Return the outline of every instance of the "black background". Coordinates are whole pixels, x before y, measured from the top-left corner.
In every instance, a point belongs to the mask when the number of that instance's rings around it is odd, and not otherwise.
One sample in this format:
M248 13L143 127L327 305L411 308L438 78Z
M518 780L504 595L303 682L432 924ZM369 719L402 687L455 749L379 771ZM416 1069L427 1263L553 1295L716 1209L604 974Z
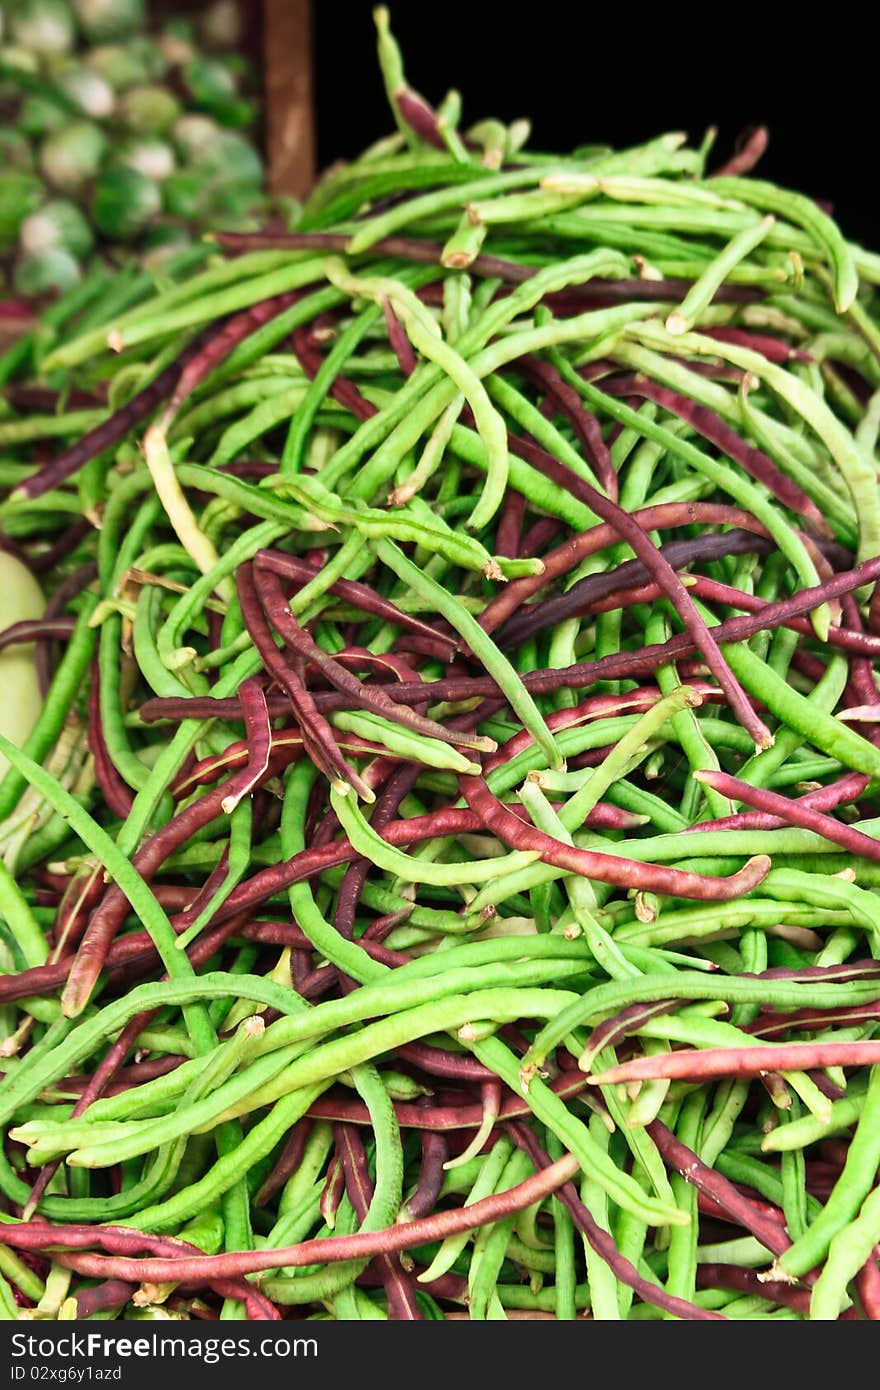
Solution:
M534 148L564 151L588 142L627 145L669 130L686 130L697 144L708 125L717 125L716 162L727 157L740 130L760 122L770 126L771 144L757 172L829 202L850 237L880 249L877 140L880 63L869 7L783 3L645 4L600 0L582 4L535 0L528 6L481 0L390 0L392 27L403 49L408 81L435 103L453 86L462 92L466 124L485 116L532 118ZM354 154L392 128L376 59L371 0L314 0L319 164Z

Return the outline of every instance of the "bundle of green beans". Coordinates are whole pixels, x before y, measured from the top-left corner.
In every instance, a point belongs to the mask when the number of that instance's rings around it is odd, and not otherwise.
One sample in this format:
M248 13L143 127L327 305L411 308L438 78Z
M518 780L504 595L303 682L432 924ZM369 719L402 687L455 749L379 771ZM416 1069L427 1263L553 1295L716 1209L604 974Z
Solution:
M0 1291L5 1317L436 1318L878 1319L880 1115L880 745L878 741L880 256L854 245L810 199L750 176L760 137L723 163L675 133L622 152L587 146L567 155L530 151L526 123L461 125L456 92L435 109L408 86L384 10L377 11L379 54L398 131L321 180L291 234L225 235L168 261L161 276L91 274L2 359L3 661L16 657L2 703L28 715L0 737L0 1024L3 1036Z
M176 19L151 27L145 0L5 0L0 6L0 205L0 252L9 284L16 293L31 298L69 289L81 280L83 267L99 256L121 260L134 255L160 260L205 227L248 228L265 216L264 171L257 140L256 75L241 51L242 10L233 0L214 0L195 21Z

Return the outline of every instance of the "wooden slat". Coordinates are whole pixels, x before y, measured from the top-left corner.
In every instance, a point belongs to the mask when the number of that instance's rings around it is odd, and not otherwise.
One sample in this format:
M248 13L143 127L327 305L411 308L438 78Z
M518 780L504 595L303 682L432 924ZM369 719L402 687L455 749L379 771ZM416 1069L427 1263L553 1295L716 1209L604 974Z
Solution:
M315 149L311 7L310 0L264 0L264 17L263 28L267 139L270 187L273 193L302 197L311 188L315 173Z

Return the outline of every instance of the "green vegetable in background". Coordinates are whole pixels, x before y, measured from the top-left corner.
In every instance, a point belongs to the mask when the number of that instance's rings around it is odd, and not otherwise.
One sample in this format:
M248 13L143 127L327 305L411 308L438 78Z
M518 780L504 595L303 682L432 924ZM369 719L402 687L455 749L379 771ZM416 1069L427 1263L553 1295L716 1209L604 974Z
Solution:
M118 109L120 119L134 130L141 133L160 134L170 128L180 114L180 104L177 98L168 90L154 83L130 88L119 99Z
M76 204L64 199L51 199L24 220L19 229L20 244L24 253L33 254L60 247L79 260L86 256L94 244L94 235L87 219Z
M90 121L80 120L62 124L42 141L39 151L39 167L49 183L58 190L69 193L78 193L97 175L108 147L108 138L98 125Z
M162 183L171 176L176 167L175 151L167 141L153 136L131 136L118 147L117 154L120 163L135 170L144 177L157 184Z
M0 102L5 123L0 129L2 173L38 174L48 186L44 198L74 203L91 226L91 238L67 214L67 233L46 231L59 221L56 206L17 247L12 246L20 223L35 210L30 185L9 182L6 205L0 213L0 275L45 294L79 277L69 258L84 266L91 258L109 255L116 261L189 240L198 229L252 229L271 209L264 192L264 167L254 136L258 111L256 73L240 51L241 27L237 6L224 0L203 7L195 21L175 16L157 25L145 0L0 0ZM176 225L146 239L160 217Z
M88 38L97 42L124 39L143 27L147 17L147 0L73 0L76 16Z
M149 65L133 44L102 44L86 52L83 60L86 66L96 72L116 91L148 82L152 74Z
M68 118L64 110L59 103L40 93L28 92L22 100L17 119L17 130L32 139L48 133L64 125Z
M44 194L44 184L34 175L23 172L0 172L0 248L8 247L14 240L23 222L37 208Z
M66 0L17 0L9 9L9 20L10 34L13 42L42 56L53 56L68 52L75 42L75 21L71 7Z
M101 74L85 65L72 64L58 71L54 78L55 88L73 102L83 115L95 120L100 120L110 116L114 113L115 99L113 87Z
M19 129L9 126L1 126L0 131L0 168L4 173L11 170L26 171L32 171L34 167L33 153L25 134Z
M159 211L161 206L161 195L155 183L134 168L119 165L104 169L96 181L91 204L91 210L95 225L107 238L126 240L141 232Z
M61 244L31 252L23 251L16 260L13 273L13 284L16 291L26 297L37 297L50 292L64 293L79 282L82 274L79 261L73 253Z

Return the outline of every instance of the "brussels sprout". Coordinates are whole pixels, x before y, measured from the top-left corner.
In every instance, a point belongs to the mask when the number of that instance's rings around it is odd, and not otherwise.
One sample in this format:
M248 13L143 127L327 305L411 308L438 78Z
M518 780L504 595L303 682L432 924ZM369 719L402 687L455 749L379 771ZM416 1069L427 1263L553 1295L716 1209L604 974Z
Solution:
M207 175L215 175L229 182L250 183L259 183L263 176L263 166L259 153L245 137L234 132L221 129L213 140L205 144L196 156L191 156L190 163Z
M10 44L5 44L0 47L0 65L10 71L33 75L37 74L39 70L39 58L36 52Z
M168 19L163 27L161 39L171 39L177 42L194 46L196 39L194 24L190 19L178 16Z
M188 20L176 19L168 22L163 29L158 41L166 61L173 67L178 67L187 63L196 56L197 51L192 24Z
M183 157L195 163L208 147L219 138L222 132L218 123L208 116L196 113L188 113L181 116L175 123L171 134Z
M57 74L55 78L55 84L59 90L73 102L83 114L94 119L102 119L111 115L115 104L115 96L112 86L97 72L85 66L71 65Z
M145 0L73 0L78 19L88 38L94 41L111 40L123 38L144 27L147 18Z
M263 207L263 196L259 185L231 181L215 180L206 187L202 218L218 229L243 231L258 229L258 224L253 215Z
M0 126L0 169L5 170L32 171L34 164L33 153L29 142L21 131L11 126Z
M37 296L51 291L64 292L72 288L81 278L80 266L74 256L62 247L52 247L40 252L22 255L16 262L13 274L13 283L16 291L27 297Z
M256 118L256 111L253 105L239 97L236 75L228 64L218 59L199 57L186 64L183 70L183 78L194 104L201 109L210 112L225 127L240 127L251 123Z
M47 136L40 147L39 162L41 170L52 185L66 192L76 192L96 175L107 148L107 138L99 127L91 122L83 120L66 124Z
M214 55L214 60L227 69L234 77L237 87L241 86L243 81L255 82L258 75L252 62L244 53L236 52L225 52Z
M200 17L199 24L202 37L208 46L232 48L240 42L242 35L241 14L235 0L215 0Z
M131 88L122 95L119 101L119 115L121 120L133 129L142 133L159 134L171 127L180 115L180 104L175 96L163 87L151 84Z
M29 172L0 172L0 246L8 246L13 242L18 233L21 224L39 205L45 195L45 189L40 179Z
M0 110L5 118L9 115L20 98L23 83L22 79L30 78L34 71L27 66L22 67L17 60L20 54L25 53L25 64L32 62L38 68L38 61L35 55L27 53L23 50L12 49L7 45L0 44ZM11 53L13 61L7 62L7 56Z
M146 269L157 269L188 246L192 245L192 237L187 230L177 225L158 223L145 231L142 246L142 261Z
M200 171L180 170L163 184L163 203L166 214L189 223L244 230L241 219L251 217L255 210L264 208L264 199L259 182L223 178L215 174L207 177Z
M187 170L179 170L165 180L162 187L163 208L167 215L189 222L198 220L200 213L200 199L202 195L204 182L201 175L196 172Z
M18 0L11 8L11 37L15 43L38 54L46 56L69 52L73 46L75 39L75 25L74 18L67 0Z
M145 34L139 34L132 37L126 45L127 50L130 55L143 65L148 75L148 81L155 81L163 77L167 71L168 63L157 41L153 38Z
M258 108L254 103L242 98L235 98L226 103L213 107L214 111L218 119L224 127L231 129L243 129L252 125L256 122L258 115Z
M24 220L19 228L19 244L24 253L34 255L59 246L76 258L83 259L94 245L94 237L89 223L79 207L65 199L51 199Z
M105 44L97 46L84 55L84 62L89 69L97 73L116 91L122 91L128 87L147 83L152 75L144 61L133 52L132 46L126 45Z
M155 184L134 169L121 165L114 165L102 171L96 182L91 203L92 218L97 228L108 238L125 240L137 235L161 209L161 193Z
M209 106L213 103L222 102L235 95L237 90L234 76L227 66L215 59L204 57L195 57L183 68L183 77L190 94L197 103Z
M163 182L174 172L176 165L174 150L167 142L151 136L143 136L130 138L120 146L117 152L119 162L155 182Z
M19 110L17 125L19 130L29 137L39 137L58 129L69 121L70 117L57 103L39 93L34 92L26 94Z
M193 239L188 230L174 223L159 221L148 227L144 233L142 244L143 248L148 251L154 251L170 249L177 250L181 249L192 244Z

